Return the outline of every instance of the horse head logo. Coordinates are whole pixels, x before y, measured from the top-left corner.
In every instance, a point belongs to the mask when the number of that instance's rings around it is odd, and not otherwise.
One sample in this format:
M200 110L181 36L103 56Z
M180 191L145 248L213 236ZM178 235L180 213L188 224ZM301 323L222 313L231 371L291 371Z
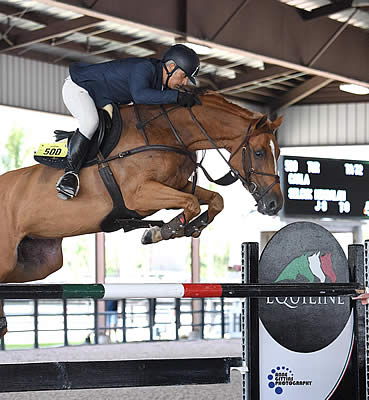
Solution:
M313 283L316 277L322 284L326 282L328 277L332 283L336 283L336 275L333 269L331 257L332 253L327 253L322 256L320 251L319 251L310 255L304 254L291 261L283 270L275 281L276 282L287 280L296 280L299 275L305 278L309 283Z

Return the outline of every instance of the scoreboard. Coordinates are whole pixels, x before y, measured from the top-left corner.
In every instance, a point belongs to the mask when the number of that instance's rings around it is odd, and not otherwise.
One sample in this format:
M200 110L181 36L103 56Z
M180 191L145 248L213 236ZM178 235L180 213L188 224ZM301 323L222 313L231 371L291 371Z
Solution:
M369 219L369 161L360 161L290 156L281 156L279 160L279 173L281 180L281 187L284 199L284 204L281 214L287 217L312 217L321 218L325 217L334 218L356 218Z

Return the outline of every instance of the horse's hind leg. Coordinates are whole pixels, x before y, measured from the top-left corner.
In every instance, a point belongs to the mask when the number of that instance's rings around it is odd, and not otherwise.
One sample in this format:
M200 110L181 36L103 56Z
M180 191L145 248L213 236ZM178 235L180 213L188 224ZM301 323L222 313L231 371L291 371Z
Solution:
M7 243L8 246L0 246L1 253L0 276L0 282L15 283L26 282L34 280L42 279L61 267L62 263L62 256L61 243L62 239L35 239L25 238L17 245L11 246ZM0 338L6 334L7 330L7 325L6 318L4 314L2 306L0 304Z
M9 275L14 269L16 265L16 243L14 239L14 242L7 240L9 234L9 230L6 230L6 235L0 238L0 252L1 256L0 261L0 282L6 282L6 280ZM0 338L6 334L7 330L7 323L2 304L0 304Z
M44 239L25 237L19 244L17 250L17 262L14 269L9 273L4 281L8 283L20 283L43 279L60 268L63 262L61 242L62 244L62 238L52 239Z

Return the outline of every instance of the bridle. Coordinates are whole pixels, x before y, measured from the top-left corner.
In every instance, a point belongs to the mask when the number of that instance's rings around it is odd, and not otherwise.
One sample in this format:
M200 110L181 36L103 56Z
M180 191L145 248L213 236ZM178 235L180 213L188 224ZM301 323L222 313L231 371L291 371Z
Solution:
M113 156L97 161L98 165L116 159L120 159L143 152L150 151L166 151L175 152L189 157L195 166L192 191L194 193L197 181L197 171L200 167L204 174L209 181L222 186L227 186L239 180L243 185L253 196L258 204L263 198L280 180L278 175L255 170L252 164L251 150L249 143L250 138L265 133L261 132L254 134L250 125L244 139L236 149L230 156L228 161L214 141L208 134L201 124L194 115L192 109L188 108L191 117L195 124L213 147L229 167L230 171L221 178L214 180L210 175L202 164L204 157L198 164L195 153L188 150L171 121L168 114L172 111L182 106L176 105L167 110L162 104L161 106L162 112L145 121L141 121L138 109L134 104L137 121L136 128L142 132L146 145L124 151ZM151 122L163 116L166 118L167 122L180 146L178 147L163 145L150 145L144 128ZM259 187L256 182L252 180L252 175L257 175L274 177L274 180L267 188L260 192ZM242 149L242 164L244 176L230 164L231 159Z
M243 185L253 196L258 203L276 184L280 182L280 179L278 175L255 170L253 167L250 147L249 142L250 138L265 133L261 132L254 134L252 133L250 125L243 141L230 156L229 160L227 160L216 145L215 143L193 114L192 109L189 109L191 117L200 130L207 139L218 152L231 170L221 178L215 181L211 179L210 180L221 185L228 185L235 182L236 180L240 180ZM252 179L252 175L257 175L274 177L274 181L266 188L260 192L258 185ZM242 164L244 176L242 176L240 172L231 165L230 162L241 149L242 147ZM210 177L205 173L208 179Z

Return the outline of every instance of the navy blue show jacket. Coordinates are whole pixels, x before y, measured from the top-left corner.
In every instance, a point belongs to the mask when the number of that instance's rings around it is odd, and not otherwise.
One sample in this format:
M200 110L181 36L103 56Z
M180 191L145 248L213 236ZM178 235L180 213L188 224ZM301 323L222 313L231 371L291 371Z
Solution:
M131 102L138 104L176 104L179 91L170 89L162 90L163 68L161 60L140 58L128 58L98 64L76 63L71 64L69 70L72 81L87 90L89 94L93 99L97 107L103 107L108 104L112 103L121 104L128 104Z

